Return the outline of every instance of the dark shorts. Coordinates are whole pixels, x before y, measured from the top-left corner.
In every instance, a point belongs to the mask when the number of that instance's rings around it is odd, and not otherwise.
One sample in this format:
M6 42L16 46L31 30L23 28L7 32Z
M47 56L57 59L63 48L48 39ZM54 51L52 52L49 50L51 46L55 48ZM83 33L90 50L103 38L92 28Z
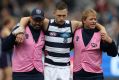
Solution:
M7 55L4 53L2 53L0 57L0 68L4 68L8 66L7 61Z
M35 72L31 71L33 72L13 72L13 80L44 80L44 76L43 73L39 72Z
M82 69L83 70L77 71L79 72L74 72L73 75L73 80L104 80L103 73L93 73L87 72Z
M11 61L12 51L8 51L10 52L2 52L0 56L0 68L5 68L9 66L11 66Z
M73 80L104 80L103 77L104 76L95 76L91 77L73 77Z

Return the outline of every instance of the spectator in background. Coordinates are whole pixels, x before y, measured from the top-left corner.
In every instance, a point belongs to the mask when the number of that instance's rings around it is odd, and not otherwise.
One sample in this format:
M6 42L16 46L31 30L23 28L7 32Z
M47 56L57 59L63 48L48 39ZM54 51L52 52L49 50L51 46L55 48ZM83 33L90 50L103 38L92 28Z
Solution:
M2 0L2 7L4 8L8 8L6 9L10 11L8 12L12 15L14 15L14 7L12 2L10 1L12 0Z
M2 51L2 53L0 57L0 66L1 64L0 69L1 67L0 71L1 70L3 75L0 77L3 78L5 80L12 80L12 75L11 64L11 60L12 50L8 50L10 51ZM1 38L4 39L8 36L9 36L13 28L13 27L16 23L15 19L12 17L8 10L9 9L3 8L1 13L3 25L2 26L1 34Z
M30 12L26 9L24 9L23 12L22 16L26 17L30 16Z
M2 61L1 57L2 53L2 49L1 48L2 44L1 39L1 34L0 36L0 80L3 80L3 74ZM0 34L1 32L1 24L0 26Z
M2 37L7 37L10 33L13 27L14 25L15 27L16 22L15 18L12 16L9 10L10 9L4 8L3 7L1 14L3 26L2 33L3 33Z
M73 0L60 0L66 3L68 7L68 11L70 12L74 11L75 5L75 0L71 1Z

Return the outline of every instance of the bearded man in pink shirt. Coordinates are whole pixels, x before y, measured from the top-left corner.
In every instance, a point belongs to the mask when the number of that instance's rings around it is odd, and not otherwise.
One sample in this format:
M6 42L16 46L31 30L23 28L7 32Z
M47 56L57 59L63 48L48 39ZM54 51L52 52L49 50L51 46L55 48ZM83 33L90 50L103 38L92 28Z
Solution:
M23 43L19 44L14 41L17 39L15 34L19 27L19 25L16 26L13 30L10 36L7 37L3 42L3 43L2 47L4 51L9 49L13 48L12 64L13 76L13 80L44 80L43 70L42 55L42 50L44 46L44 34L42 29L41 28L41 27L43 23L44 17L44 13L41 9L37 8L35 8L31 13L30 21L25 29L24 33L25 35Z

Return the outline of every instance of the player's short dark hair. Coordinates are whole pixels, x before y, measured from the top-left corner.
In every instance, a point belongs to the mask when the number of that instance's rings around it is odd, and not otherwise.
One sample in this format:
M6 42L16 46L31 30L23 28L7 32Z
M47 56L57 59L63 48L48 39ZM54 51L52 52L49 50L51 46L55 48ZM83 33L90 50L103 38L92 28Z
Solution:
M66 3L62 2L58 2L57 4L56 2L55 10L59 10L68 9L68 7Z

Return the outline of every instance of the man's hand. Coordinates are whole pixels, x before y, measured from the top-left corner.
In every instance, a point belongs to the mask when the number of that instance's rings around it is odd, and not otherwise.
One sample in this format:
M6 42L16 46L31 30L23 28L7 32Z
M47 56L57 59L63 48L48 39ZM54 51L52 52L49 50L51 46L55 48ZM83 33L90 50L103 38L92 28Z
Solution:
M101 27L100 34L101 32L101 39L105 42L111 43L112 41L112 40L108 34L107 33L104 27ZM98 26L100 25L99 23Z
M20 33L16 35L16 40L15 40L18 44L23 43L25 39L25 35L22 33Z
M101 39L106 42L111 43L112 43L112 40L110 36L109 35L105 33L101 33Z

